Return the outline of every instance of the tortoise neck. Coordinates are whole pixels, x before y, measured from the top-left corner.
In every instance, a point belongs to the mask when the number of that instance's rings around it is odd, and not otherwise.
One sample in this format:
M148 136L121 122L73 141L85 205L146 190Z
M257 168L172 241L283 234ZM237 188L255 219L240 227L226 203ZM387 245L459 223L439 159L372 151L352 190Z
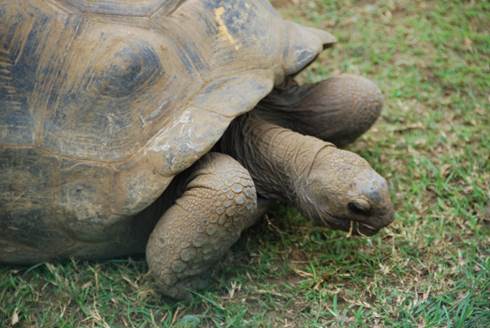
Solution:
M311 168L318 153L329 144L313 137L305 136L273 123L263 118L259 112L254 112L243 116L233 122L220 143L220 150L232 156L248 169L254 181L258 194L264 198L285 201L297 204L305 188Z

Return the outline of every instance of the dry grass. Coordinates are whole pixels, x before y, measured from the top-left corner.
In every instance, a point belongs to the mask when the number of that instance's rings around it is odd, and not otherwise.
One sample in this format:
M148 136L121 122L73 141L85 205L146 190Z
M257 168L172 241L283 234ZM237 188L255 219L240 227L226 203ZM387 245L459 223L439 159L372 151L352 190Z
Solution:
M489 3L482 1L341 1L322 1L278 0L282 13L292 19L330 30L339 40L338 46L328 51L301 78L305 80L319 80L340 72L360 73L377 81L385 94L386 106L382 118L372 130L352 147L370 161L376 169L389 179L397 210L396 223L372 239L347 238L345 234L316 228L291 209L279 207L263 222L246 233L217 271L214 286L188 303L173 303L154 294L145 275L146 265L142 259L109 261L101 263L70 262L37 266L27 269L0 267L0 322L7 326L18 320L16 326L71 327L77 326L100 327L197 327L201 326L242 327L488 327L490 323L490 211L488 207L490 176L490 70Z

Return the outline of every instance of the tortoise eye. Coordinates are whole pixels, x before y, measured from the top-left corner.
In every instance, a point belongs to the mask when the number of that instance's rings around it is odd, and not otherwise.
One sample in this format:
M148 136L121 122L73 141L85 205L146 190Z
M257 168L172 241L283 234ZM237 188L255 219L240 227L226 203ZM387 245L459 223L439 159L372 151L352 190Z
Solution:
M97 76L93 83L99 94L110 97L122 97L131 95L155 81L157 76L161 76L163 72L159 58L153 49L149 45L139 41L138 43L127 46L116 52L113 56L109 57L104 64L101 72L95 76Z
M366 200L361 198L359 198L348 203L348 207L350 211L356 214L361 215L369 215L370 211L371 211L371 207L370 203Z

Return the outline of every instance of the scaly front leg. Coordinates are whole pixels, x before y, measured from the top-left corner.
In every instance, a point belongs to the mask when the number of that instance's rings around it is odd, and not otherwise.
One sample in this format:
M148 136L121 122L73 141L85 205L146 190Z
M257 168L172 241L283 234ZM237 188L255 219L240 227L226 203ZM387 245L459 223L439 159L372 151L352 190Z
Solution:
M379 116L383 106L383 97L378 87L371 81L360 76L344 74L313 84L298 85L294 80L290 80L284 85L276 89L260 103L257 109L261 113L262 117L281 126L306 135L314 136L325 141L331 142L338 146L343 147L353 142L373 125Z
M164 214L152 232L147 247L146 256L151 273L157 282L159 288L163 294L179 299L191 297L190 291L204 287L205 280L203 278L212 265L217 262L238 239L242 231L252 225L257 218L257 197L253 181L247 170L236 161L227 155L216 153L209 153L193 169L183 194Z

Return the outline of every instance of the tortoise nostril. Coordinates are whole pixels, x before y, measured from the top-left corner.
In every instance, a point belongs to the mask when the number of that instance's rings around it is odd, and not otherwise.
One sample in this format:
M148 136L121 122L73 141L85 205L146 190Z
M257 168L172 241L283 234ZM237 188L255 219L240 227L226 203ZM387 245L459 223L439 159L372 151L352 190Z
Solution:
M371 206L369 202L367 200L363 199L358 199L352 201L348 203L348 209L353 213L357 215L361 215L366 216L370 214L371 210Z

